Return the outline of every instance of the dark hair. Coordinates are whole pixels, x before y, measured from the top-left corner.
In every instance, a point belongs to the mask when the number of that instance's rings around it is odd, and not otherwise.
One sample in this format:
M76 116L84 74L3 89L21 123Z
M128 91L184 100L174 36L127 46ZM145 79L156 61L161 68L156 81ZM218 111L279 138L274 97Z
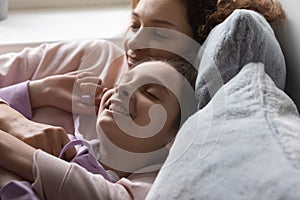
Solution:
M168 63L176 70L182 75L185 77L185 78L189 83L193 89L194 91L195 89L195 84L198 72L198 71L191 63L180 57L173 59L164 60Z
M217 25L225 20L234 10L239 9L247 9L256 11L263 15L270 24L282 23L286 17L285 13L279 1L277 0L181 0L186 6L188 18L189 23L193 31L195 40L202 44L208 35L211 30ZM139 0L132 0L131 5L133 9L137 6Z
M194 91L195 89L195 84L198 73L198 71L191 63L180 57L169 59L163 59L153 58L149 57L151 58L146 58L134 64L132 67L134 67L142 63L149 61L160 61L165 62L169 64L187 80L193 89Z

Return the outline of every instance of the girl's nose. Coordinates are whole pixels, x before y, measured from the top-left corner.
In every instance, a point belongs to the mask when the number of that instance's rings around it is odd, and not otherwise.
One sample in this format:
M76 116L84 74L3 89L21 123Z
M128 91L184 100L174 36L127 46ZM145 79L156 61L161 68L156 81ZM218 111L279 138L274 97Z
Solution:
M135 113L136 101L136 93L134 88L130 84L126 83L127 84L120 84L116 89L117 94L121 100L122 100L124 104L128 109L132 115L133 117Z
M125 91L127 90L123 90L121 91L124 96L127 97L129 96L129 92Z
M117 88L116 86L116 91L119 95L121 97L126 98L130 97L130 91L131 91L130 87L126 84L120 84L120 86L119 84Z

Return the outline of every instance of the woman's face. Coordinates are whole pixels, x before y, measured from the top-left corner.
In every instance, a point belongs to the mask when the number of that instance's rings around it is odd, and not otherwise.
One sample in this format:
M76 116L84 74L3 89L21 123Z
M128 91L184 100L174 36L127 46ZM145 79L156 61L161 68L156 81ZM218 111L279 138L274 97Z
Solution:
M192 37L193 33L187 19L187 12L184 3L179 0L140 0L136 8L132 11L129 29L124 39L124 46L129 67L131 67L137 62L150 57L158 59L160 58L169 59L179 56L177 54L188 50L188 45L180 35L183 34L186 36Z
M151 152L159 149L163 147L174 138L178 128L180 120L180 107L176 96L180 95L180 84L182 84L182 79L175 69L173 69L170 65L163 62L155 61L143 63L128 71L121 79L117 87L106 92L101 100L97 123L100 140L105 135L112 143L120 148L130 152L141 153Z

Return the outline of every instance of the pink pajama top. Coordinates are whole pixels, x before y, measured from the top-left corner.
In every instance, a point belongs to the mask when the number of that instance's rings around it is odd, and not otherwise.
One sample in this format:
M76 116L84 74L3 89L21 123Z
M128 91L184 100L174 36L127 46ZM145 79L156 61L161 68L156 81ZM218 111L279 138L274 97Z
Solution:
M18 86L11 86L18 89L6 96L8 102L14 104L10 106L15 108L24 115L37 121L55 125L61 125L55 120L59 117L52 117L62 113L63 111L56 108L42 109L36 109L31 112L28 90L24 90L27 86L27 80L33 80L42 78L51 75L69 73L76 71L91 71L99 75L108 87L113 87L116 82L119 78L127 69L124 53L122 49L110 42L102 40L94 40L92 41L76 41L62 42L50 44L44 44L35 48L28 48L18 53L12 53L0 55L0 88L20 83ZM63 161L38 149L34 155L34 163L33 170L35 182L31 185L42 199L123 199L145 199L145 198L158 172L153 172L137 174L133 174L126 178L122 178L114 184L106 180L100 175L96 175L89 172L76 164ZM80 116L77 116L76 120L80 120ZM13 102L9 98L15 99ZM48 109L53 109L50 113ZM90 136L86 136L88 140ZM74 116L70 115L71 119Z
M126 178L121 178L117 183L112 183L104 179L102 175L96 175L86 171L85 169L76 164L66 162L48 154L38 149L34 156L34 175L35 181L32 186L42 199L51 199L55 200L64 199L102 199L107 200L111 199L115 200L120 199L120 200L135 199L145 199L146 196L152 185L157 173L153 172L138 174L133 174Z

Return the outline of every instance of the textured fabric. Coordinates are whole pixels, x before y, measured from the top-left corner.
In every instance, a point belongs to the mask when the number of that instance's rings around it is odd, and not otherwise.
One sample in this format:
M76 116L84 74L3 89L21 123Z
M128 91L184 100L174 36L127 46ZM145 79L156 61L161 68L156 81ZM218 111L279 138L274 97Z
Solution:
M214 28L211 32L203 45L204 49L201 53L202 58L200 63L196 85L196 94L198 102L198 108L203 108L209 101L216 91L237 74L243 66L250 62L261 62L265 64L266 72L270 76L279 88L284 89L286 76L286 69L284 57L279 44L272 29L264 17L256 12L248 10L238 9L233 12L226 20Z
M241 70L239 74L222 87L215 95L206 107L190 117L179 132L174 144L167 159L149 193L148 199L223 199L238 200L267 199L278 200L282 199L295 200L300 199L300 120L298 112L294 103L282 90L278 89L264 70L264 64L258 64L250 63Z
M29 119L32 117L32 113L28 89L28 85L29 81L25 81L17 84L2 88L0 88L0 100L4 101L9 104L9 106L13 108Z

